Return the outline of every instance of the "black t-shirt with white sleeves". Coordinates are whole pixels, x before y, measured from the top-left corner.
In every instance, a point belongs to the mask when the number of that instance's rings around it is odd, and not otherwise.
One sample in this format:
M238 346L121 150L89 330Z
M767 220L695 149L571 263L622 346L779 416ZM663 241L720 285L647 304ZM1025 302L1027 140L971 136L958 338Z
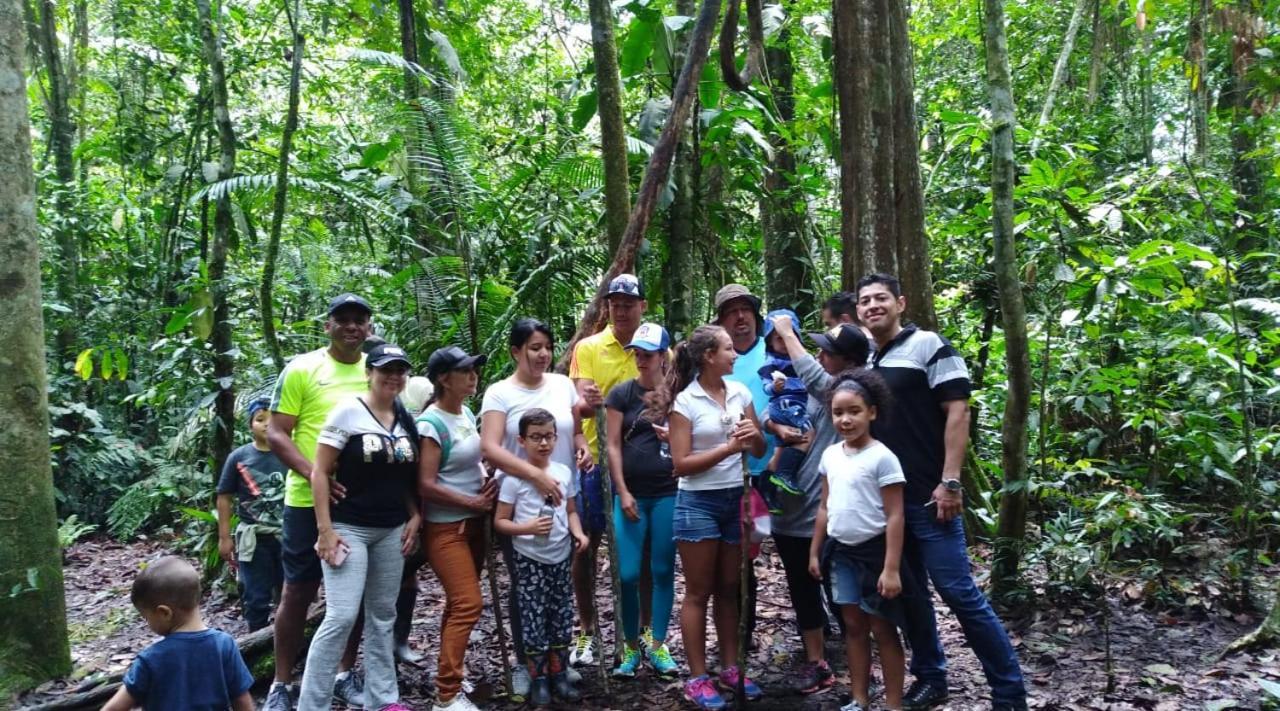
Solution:
M372 528L393 528L408 521L407 497L413 492L417 477L418 459L412 440L418 434L406 430L398 418L389 429L379 422L362 399L357 397L343 402L332 410L318 437L318 443L338 449L336 480L346 488L346 496L337 503L330 505L330 517L335 522Z
M643 399L647 392L635 378L616 385L611 389L606 397L606 407L622 413L622 451L623 477L628 489L633 496L640 498L659 497L673 495L677 492L678 481L673 474L673 463L668 449L663 447L651 422L642 415L646 407Z

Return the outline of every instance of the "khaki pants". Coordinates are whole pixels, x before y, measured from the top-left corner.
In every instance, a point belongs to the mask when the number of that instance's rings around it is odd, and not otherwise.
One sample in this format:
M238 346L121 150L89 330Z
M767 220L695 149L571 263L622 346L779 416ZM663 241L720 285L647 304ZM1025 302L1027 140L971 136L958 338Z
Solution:
M479 579L484 557L484 517L473 517L462 521L447 523L425 523L423 536L428 562L444 588L446 599L441 628L441 639L436 682L438 703L452 699L461 690L464 668L464 657L472 629L480 617L483 605Z

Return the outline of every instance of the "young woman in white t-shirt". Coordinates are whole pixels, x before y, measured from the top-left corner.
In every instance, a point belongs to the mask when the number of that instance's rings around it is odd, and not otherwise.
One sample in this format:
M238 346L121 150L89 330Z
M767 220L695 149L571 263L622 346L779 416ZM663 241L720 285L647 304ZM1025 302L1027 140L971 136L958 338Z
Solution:
M674 472L680 482L675 504L673 530L685 577L685 592L680 611L682 636L691 676L685 687L685 697L706 710L723 708L724 702L708 675L706 665L706 613L710 600L715 597L714 614L720 658L726 666L720 671L719 682L728 689L735 689L741 672L734 663L738 649L738 604L742 535L741 506L745 453L762 456L766 449L748 389L740 383L725 378L732 373L737 355L727 331L718 326L710 325L698 327L687 341L676 347L675 382L669 392L674 394L669 421L669 439ZM744 679L744 688L749 699L759 698L763 692L749 679Z
M559 505L566 493L552 476L529 463L519 441L519 420L526 411L539 407L553 413L557 437L550 460L564 466L572 472L592 467L593 459L582 431L578 391L568 376L547 372L554 358L554 341L549 327L535 319L522 317L513 324L508 339L511 357L516 367L512 375L486 388L481 407L481 448L484 459L499 470L499 478L509 475L530 483L545 497L550 497L555 505ZM513 641L518 661L526 657L517 596L511 593L509 606ZM524 664L517 664L512 672L515 696L527 696L531 681ZM518 585L518 573L514 565L514 551L509 537L503 535L500 541L513 589Z
M895 622L888 617L887 603L902 594L901 557L904 532L903 493L905 478L897 456L871 435L871 423L884 414L891 395L881 376L869 370L859 369L838 374L828 390L829 408L835 430L842 440L824 450L819 468L822 479L822 496L810 551L809 572L816 578L825 578L845 623L844 636L851 677L853 702L844 710L863 711L869 708L869 681L871 657L869 632L875 632L885 683L885 701L889 709L901 709L905 668L903 651Z

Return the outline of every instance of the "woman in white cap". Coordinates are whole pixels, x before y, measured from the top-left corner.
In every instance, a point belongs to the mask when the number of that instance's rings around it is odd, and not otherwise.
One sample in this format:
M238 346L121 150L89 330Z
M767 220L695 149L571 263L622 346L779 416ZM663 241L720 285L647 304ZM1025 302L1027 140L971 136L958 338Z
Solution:
M667 437L666 413L653 410L653 393L662 387L670 371L669 335L661 325L646 322L637 329L626 348L634 355L638 376L613 386L606 398L606 439L609 470L616 495L613 508L621 589L621 625L625 642L614 676L634 677L645 654L656 672L665 676L676 674L678 668L665 644L674 597L675 544L673 534L674 510L677 488ZM646 542L650 551L649 559L652 582L652 645L642 650L640 643L640 583Z

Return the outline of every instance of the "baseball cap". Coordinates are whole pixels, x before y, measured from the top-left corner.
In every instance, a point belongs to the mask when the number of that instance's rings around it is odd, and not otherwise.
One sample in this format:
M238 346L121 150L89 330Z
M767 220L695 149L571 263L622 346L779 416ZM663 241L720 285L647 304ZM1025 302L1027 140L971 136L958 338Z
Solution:
M331 316L338 310L347 306L354 306L363 310L372 315L373 311L368 302L361 297L352 293L344 293L339 295L330 301L327 314Z
M467 369L476 368L484 365L487 360L487 356L483 354L472 356L468 354L462 349L456 346L446 346L433 352L428 360L427 371L428 378L433 380L451 370Z
M714 300L714 304L718 314L722 311L724 306L729 302L735 299L744 298L748 300L752 305L753 308L758 314L761 304L760 298L754 295L744 285L733 283L723 286L716 294Z
M868 357L869 345L867 338L856 325L841 322L824 333L812 333L808 336L823 350L856 362L864 363Z
M402 363L407 367L411 368L412 364L404 350L398 346L389 343L385 343L377 346L369 352L366 358L366 367L381 368L396 362Z
M775 329L773 322L774 317L785 316L791 317L792 329L799 335L799 328L800 320L794 311L790 309L775 309L767 314L765 320L763 335L766 341Z
M655 323L644 323L639 326L629 344L624 347L628 350L637 349L652 352L666 351L670 344L670 338L666 329Z
M607 295L620 294L635 297L640 299L644 298L642 287L638 278L632 274L624 273L618 275L611 280L608 288Z
M250 424L258 411L269 409L269 403L267 399L263 398L257 398L248 404L246 408L246 417Z

